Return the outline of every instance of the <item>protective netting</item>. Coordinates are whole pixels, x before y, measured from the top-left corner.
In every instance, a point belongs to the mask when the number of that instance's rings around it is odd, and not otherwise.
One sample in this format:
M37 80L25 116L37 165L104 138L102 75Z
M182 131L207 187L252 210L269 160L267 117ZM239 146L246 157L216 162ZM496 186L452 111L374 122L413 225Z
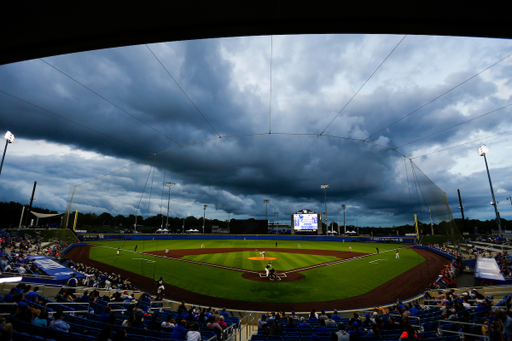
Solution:
M423 234L446 235L449 236L449 240L456 244L463 242L462 236L453 218L447 199L446 193L439 188L412 160L409 160L411 172L410 177L412 176L414 185L410 188L411 194L411 201L417 203L418 219L422 224Z

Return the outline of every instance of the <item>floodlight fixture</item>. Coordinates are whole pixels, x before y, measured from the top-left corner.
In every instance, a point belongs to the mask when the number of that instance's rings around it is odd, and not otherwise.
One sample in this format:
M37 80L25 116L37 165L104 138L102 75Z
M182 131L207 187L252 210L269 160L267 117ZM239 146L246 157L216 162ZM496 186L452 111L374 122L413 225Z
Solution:
M15 136L9 131L7 131L5 135L5 139L6 139L8 143L14 143L15 139Z
M0 166L0 175L2 170L5 157L8 144L13 143L14 143L15 139L15 136L9 131L7 131L4 137L6 140L6 142L3 154L2 159Z
M478 152L479 156L485 156L485 155L488 151L488 149L485 144L484 144L479 147Z
M487 161L486 156L487 151L488 153L488 149L485 144L482 144L478 150L479 155L484 157L485 164L489 181L492 198L491 205L494 206L496 218L496 224L497 222L500 238L502 234L501 224L501 220L497 207L497 202L494 195L493 187L491 178Z

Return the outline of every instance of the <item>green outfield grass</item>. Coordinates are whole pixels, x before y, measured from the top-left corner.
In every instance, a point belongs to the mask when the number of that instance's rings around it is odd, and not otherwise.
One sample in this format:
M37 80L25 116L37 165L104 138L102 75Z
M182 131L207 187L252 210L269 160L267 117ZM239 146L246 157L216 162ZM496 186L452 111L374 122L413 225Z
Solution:
M127 250L134 250L136 244L138 246L137 251L142 252L160 251L167 249L171 250L188 249L199 249L203 244L206 249L213 248L252 248L262 251L272 252L276 247L275 245L276 241L270 240L148 240L126 241L94 241L93 244L104 245ZM390 250L405 246L401 244L358 243L328 241L278 241L278 248L285 248L298 249L299 242L302 249L342 251L349 251L349 246L351 246L353 252L374 253L377 246L382 251Z
M166 283L202 294L224 298L247 301L277 303L314 302L341 299L363 294L389 281L425 260L412 250L404 249L400 251L400 259L395 259L394 248L402 245L367 243L352 243L301 241L301 249L315 249L348 251L348 246L352 246L353 252L374 253L377 246L381 250L380 254L301 272L305 275L305 279L293 282L258 282L244 279L238 272L145 255L133 252L136 244L138 252L144 252L171 249L184 249L199 248L202 243L207 248L248 247L260 250L264 248L270 256L271 248L275 248L275 241L211 240L163 240L157 241L112 241L97 243L103 246L91 249L91 259L133 272L141 274L153 280L162 276ZM245 257L245 252L234 252L224 258L224 265L244 268L243 262L239 263L239 257ZM299 259L306 261L308 257L313 260L318 256L280 253L274 264L279 265L281 259ZM297 242L287 241L278 241L278 248L297 248ZM223 254L212 254L205 256L210 262L221 263ZM296 267L291 262L282 268L301 267L302 261ZM116 256L117 247L122 249L120 256ZM259 269L263 270L264 264L259 263ZM194 256L195 261L204 256ZM257 253L250 251L251 256ZM333 257L319 256L329 259Z

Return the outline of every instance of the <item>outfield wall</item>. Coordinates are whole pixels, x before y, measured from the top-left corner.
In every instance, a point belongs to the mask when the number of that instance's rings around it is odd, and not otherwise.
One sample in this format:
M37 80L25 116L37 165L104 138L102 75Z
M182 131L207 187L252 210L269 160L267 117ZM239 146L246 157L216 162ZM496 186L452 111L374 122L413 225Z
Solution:
M369 237L359 236L355 237L349 236L297 235L277 235L273 234L257 235L243 235L221 234L113 234L91 233L77 233L78 236L81 241L106 240L200 240L216 240L214 239L228 240L232 239L237 240L273 240L277 241L281 240L305 241L321 241L352 242L398 243L412 244L416 241L415 237L408 236L386 237Z
M430 246L415 245L414 248L423 249L425 249L437 254L438 254L448 259L452 260L455 258L454 256L450 254L439 250L434 248L428 247Z

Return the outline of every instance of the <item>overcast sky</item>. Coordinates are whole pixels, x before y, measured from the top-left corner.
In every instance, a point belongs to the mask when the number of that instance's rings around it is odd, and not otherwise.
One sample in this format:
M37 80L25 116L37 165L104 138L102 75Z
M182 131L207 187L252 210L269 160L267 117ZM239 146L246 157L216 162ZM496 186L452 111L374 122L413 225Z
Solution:
M476 152L481 143L490 147L487 156L501 217L512 220L511 194L512 61L512 40L384 35L308 35L214 39L144 45L64 55L0 66L0 130L14 133L17 141L9 145L0 179L0 200L28 203L34 181L38 182L35 205L64 212L70 193L74 191L73 211L150 216L167 212L169 192L164 182L175 182L170 195L169 216L202 216L205 203L207 217L222 219L251 217L289 222L291 214L303 208L325 213L325 196L320 184L329 184L326 194L328 219L343 222L342 204L347 205L346 223L361 226L389 226L413 222L413 213L428 222L425 206L414 184L414 176L408 156L447 196L454 218L460 217L457 189L461 191L467 218L495 219L483 156ZM267 211L263 199L269 199Z

